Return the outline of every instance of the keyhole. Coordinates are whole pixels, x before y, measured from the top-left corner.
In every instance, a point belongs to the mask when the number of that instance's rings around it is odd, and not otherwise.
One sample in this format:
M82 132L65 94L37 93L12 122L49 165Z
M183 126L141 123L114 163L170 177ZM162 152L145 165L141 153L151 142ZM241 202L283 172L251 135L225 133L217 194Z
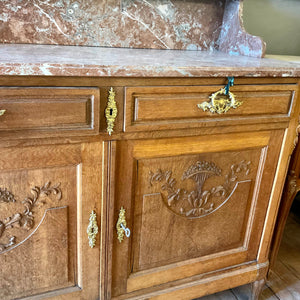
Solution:
M113 113L113 109L111 107L109 115L110 113L111 117Z

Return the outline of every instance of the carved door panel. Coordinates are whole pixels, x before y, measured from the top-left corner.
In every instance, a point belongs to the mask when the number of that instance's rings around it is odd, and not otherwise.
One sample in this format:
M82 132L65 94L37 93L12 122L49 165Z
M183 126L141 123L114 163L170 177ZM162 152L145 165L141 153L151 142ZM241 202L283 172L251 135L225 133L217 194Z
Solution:
M99 234L96 238L95 248L90 248L87 232L91 210L96 213L99 227L100 221L101 169L101 144L91 144L30 147L26 148L0 149L0 287L0 299L11 299L35 295L37 298L64 295L64 299L99 299Z
M116 143L116 155L115 172L116 180L114 216L111 216L111 226L115 231L110 233L113 241L112 268L112 297L128 293L128 297L139 294L139 290L152 288L151 291L162 288L172 281L187 282L198 275L218 270L235 265L251 262L256 259L276 166L273 162L278 158L283 131L244 133L199 137L192 137L120 142ZM131 236L119 243L115 227L121 206L125 209L126 226L131 230Z

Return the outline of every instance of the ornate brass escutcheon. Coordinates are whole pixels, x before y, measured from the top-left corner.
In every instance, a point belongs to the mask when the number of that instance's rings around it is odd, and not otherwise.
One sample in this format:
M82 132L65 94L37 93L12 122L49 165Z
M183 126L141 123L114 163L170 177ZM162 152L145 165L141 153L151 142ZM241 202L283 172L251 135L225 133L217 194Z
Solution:
M228 94L226 94L225 88L222 88L222 89L214 93L209 97L212 100L209 102L204 102L200 104L197 105L199 109L203 109L201 110L205 111L209 110L212 113L216 113L221 114L226 113L229 109L233 108L235 109L243 104L242 103L242 102L235 99L235 95L232 93L228 91Z
M209 97L212 100L209 102L204 102L200 104L197 105L199 109L203 109L201 110L205 111L209 110L211 113L215 113L221 114L226 113L229 109L233 108L235 109L240 106L242 102L235 99L235 95L229 91L230 87L234 85L234 77L228 77L228 82L226 86L218 91L214 93Z
M118 239L120 243L122 242L124 238L124 233L128 238L130 235L130 229L126 227L127 223L126 224L125 214L126 212L124 208L122 206L119 213L119 217L116 226Z
M96 217L96 214L93 210L90 215L89 222L89 224L87 228L88 239L89 241L89 246L92 248L94 248L96 241L96 236L98 233L98 229Z
M107 123L107 132L111 135L113 131L114 123L117 116L117 108L115 100L115 93L113 88L111 87L109 91L108 101L107 106L105 110L105 114Z

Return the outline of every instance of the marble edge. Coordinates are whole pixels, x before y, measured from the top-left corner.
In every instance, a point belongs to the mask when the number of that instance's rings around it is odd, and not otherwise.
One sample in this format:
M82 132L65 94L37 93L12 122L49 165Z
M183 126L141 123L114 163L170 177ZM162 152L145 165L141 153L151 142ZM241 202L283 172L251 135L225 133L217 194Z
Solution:
M0 76L8 75L15 76L63 76L118 77L224 77L228 76L245 77L300 77L300 63L294 62L294 58L290 61L285 61L278 59L279 57L270 56L266 58L248 58L244 56L231 56L225 53L218 52L171 50L127 49L114 48L63 46L11 44L9 45L0 45ZM123 60L119 63L117 57L123 57Z
M100 77L225 77L229 76L244 77L300 77L300 67L289 68L257 67L226 67L222 66L208 67L195 67L189 66L185 67L157 66L140 66L136 65L132 66L104 65L82 65L46 63L0 63L0 76L47 76Z

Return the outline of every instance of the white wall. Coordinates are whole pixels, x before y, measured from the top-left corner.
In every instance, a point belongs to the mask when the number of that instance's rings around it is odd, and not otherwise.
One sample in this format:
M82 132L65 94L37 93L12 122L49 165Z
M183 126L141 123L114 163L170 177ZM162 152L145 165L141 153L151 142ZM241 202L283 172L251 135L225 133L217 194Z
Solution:
M300 56L300 0L244 0L244 16L243 18L245 27L248 32L255 35L261 36L267 44L267 54L297 55Z

